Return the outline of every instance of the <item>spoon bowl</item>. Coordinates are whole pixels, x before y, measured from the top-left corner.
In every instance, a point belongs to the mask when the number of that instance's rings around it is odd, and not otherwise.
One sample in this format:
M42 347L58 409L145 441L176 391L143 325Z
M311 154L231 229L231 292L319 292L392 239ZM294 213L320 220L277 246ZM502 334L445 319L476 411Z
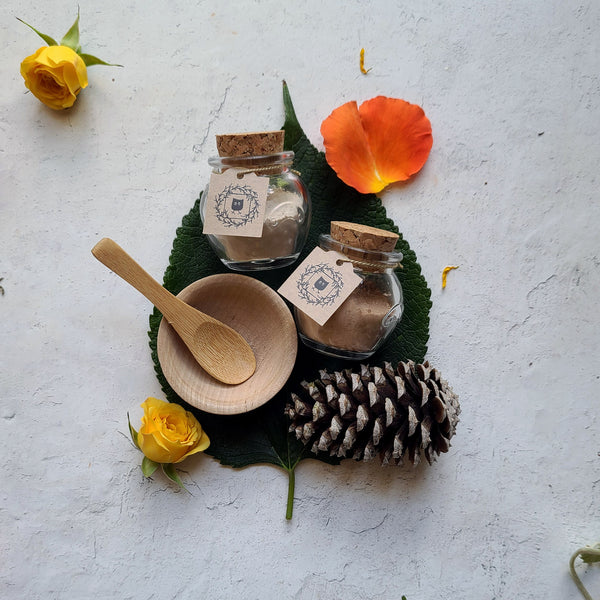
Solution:
M256 368L256 360L252 349L242 335L224 323L194 308L172 294L156 281L117 244L109 238L104 238L93 247L92 253L98 260L134 287L156 306L181 339L199 365L213 378L226 384L235 385L242 383L252 376Z

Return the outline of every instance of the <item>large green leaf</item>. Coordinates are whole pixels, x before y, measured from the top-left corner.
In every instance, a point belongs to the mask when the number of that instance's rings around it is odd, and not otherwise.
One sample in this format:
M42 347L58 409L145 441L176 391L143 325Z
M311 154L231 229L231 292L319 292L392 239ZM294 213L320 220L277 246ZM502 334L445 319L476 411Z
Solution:
M302 131L293 109L288 88L284 82L286 148L295 151L294 169L300 172L312 198L312 221L308 240L300 261L317 245L319 234L328 232L331 220L355 221L401 234L396 248L404 254L403 268L397 270L404 294L405 309L402 319L391 338L370 360L370 364L381 364L385 361L413 360L422 363L426 354L429 329L430 292L414 253L386 212L380 200L375 195L363 195L343 183L328 165L324 155L313 146ZM273 464L287 470L290 479L287 517L291 517L295 465L304 458L311 457L335 464L340 460L326 456L314 457L288 430L284 409L291 390L297 389L301 381L315 379L320 369L337 370L354 365L349 362L320 355L300 345L295 367L284 389L265 405L249 413L235 416L219 416L192 409L209 435L212 443L206 452L226 465L238 468L261 463ZM199 212L199 197L177 230L169 263L164 276L164 286L175 294L199 278L228 271L216 257L203 234ZM158 379L169 401L185 404L170 387L162 372L156 351L157 335L161 316L156 308L150 317L150 345ZM283 269L253 273L254 277L277 289L296 267L291 266Z

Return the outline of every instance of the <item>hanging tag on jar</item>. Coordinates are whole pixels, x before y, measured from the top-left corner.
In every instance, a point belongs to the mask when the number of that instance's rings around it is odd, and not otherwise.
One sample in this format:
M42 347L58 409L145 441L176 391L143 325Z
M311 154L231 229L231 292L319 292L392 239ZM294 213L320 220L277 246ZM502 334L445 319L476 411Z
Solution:
M346 256L334 251L326 251L317 246L283 284L277 291L304 313L322 326L335 312L361 282L361 277L354 273L353 266Z
M203 227L203 234L255 237L258 238L262 236L263 225L265 218L266 201L269 182L269 177L260 177L253 173L243 172L239 169L230 168L221 174L213 173L210 179L207 196Z

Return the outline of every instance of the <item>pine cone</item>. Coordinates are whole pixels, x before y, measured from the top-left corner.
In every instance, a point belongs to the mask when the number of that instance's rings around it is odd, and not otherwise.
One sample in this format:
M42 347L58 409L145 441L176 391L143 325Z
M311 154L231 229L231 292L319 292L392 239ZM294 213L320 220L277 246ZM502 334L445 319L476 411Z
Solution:
M383 464L402 464L405 456L414 466L420 461L421 451L430 464L440 453L448 451L460 411L458 397L429 363L419 364L410 361L399 363L396 370L386 361L384 368L361 365L360 372L349 369L331 374L323 370L319 372L320 378L312 383L302 382L302 397L292 392L293 405L289 403L285 411L291 421L289 430L315 453L328 451L331 456L369 461L379 454Z

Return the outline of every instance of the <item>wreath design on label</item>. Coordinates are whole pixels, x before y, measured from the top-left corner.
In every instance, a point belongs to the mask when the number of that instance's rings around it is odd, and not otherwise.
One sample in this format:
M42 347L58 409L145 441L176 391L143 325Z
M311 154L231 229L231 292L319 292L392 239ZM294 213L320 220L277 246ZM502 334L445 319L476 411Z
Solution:
M259 216L259 210L258 193L248 185L230 184L221 191L217 196L215 200L215 210L216 218L226 227L240 228L253 222Z
M313 265L308 265L298 279L297 284L298 295L309 304L320 306L328 306L334 303L339 296L344 285L342 277L340 273L326 263L320 263Z

